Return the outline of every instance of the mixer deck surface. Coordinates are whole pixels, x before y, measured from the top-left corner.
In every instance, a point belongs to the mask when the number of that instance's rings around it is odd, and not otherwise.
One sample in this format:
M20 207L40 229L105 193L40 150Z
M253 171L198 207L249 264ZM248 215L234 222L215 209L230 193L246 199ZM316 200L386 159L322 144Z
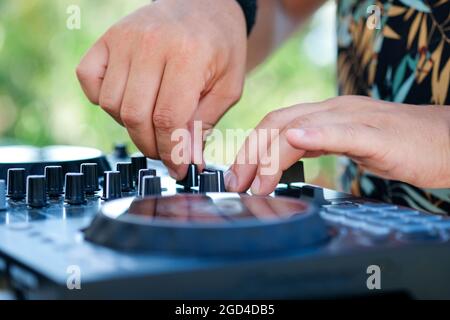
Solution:
M174 181L160 162L137 156L131 158L122 150L116 150L115 154L107 157L91 150L86 158L80 153L74 163L56 156L26 162L4 162L1 179L8 180L3 208L0 212L0 253L9 283L25 298L292 298L333 297L344 295L368 294L367 279L369 266L378 266L383 272L383 292L401 291L417 297L450 297L448 269L450 259L446 253L450 248L450 219L388 204L370 201L304 183L303 164L299 162L286 172L277 190L268 198L225 192L221 168L209 168L203 173L196 172L195 166L191 166L187 177L182 181ZM74 269L81 274L81 290L68 285ZM69 147L55 147L51 150L71 151ZM418 276L424 268L430 272ZM16 168L26 168L24 173Z

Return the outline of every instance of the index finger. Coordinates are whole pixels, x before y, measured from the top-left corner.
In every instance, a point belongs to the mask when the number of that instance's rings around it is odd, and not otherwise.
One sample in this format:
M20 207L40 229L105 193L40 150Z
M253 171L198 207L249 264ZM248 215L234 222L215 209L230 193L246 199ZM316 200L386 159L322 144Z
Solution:
M204 79L201 78L198 66L190 64L182 64L178 61L172 61L168 62L165 68L153 115L153 123L155 130L156 141L159 157L168 168L171 176L176 179L182 179L186 173L188 165L191 159L191 135L188 126L189 121L192 117L198 105ZM172 135L176 129L182 130L181 141L172 141ZM183 159L174 159L179 156Z
M102 84L105 74L109 58L109 52L106 43L102 37L89 49L80 62L76 69L76 74L83 91L91 103L98 105L99 103L99 97Z

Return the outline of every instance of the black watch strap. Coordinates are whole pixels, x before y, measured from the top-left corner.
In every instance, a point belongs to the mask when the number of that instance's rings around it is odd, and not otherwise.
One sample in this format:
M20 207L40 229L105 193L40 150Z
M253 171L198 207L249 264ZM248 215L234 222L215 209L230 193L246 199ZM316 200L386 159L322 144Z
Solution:
M255 23L257 10L257 0L236 0L241 7L243 11L246 21L247 31L247 35L249 35Z

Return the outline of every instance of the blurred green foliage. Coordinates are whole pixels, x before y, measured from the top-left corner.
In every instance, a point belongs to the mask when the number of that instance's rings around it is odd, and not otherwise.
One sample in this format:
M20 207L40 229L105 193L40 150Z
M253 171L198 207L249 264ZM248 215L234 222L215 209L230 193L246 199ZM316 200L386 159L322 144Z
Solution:
M108 27L128 13L145 4L149 0L97 0L2 0L0 4L0 139L4 143L16 143L37 145L68 144L93 146L108 152L114 142L121 141L133 146L125 130L99 108L90 104L84 96L75 77L75 68L84 53L96 39L104 33ZM265 114L274 109L301 102L321 100L335 95L335 79L333 62L318 66L303 49L307 45L315 45L310 41L306 42L305 37L324 21L314 20L294 36L262 65L249 75L242 99L219 123L218 128L253 128ZM307 160L307 177L314 182L324 185L334 185L335 161L331 156L316 160ZM66 25L68 16L67 9L71 5L78 5L81 10L81 29L69 30Z

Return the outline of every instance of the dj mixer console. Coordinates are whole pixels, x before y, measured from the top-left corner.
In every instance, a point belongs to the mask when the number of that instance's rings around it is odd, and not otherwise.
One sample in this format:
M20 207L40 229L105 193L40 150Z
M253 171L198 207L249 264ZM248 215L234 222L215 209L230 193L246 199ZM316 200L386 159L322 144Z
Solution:
M184 181L174 181L160 162L137 155L129 157L124 145L118 145L112 155L106 156L96 149L78 147L56 146L43 148L21 147L0 147L0 268L10 288L21 298L31 299L54 298L167 298L208 299L231 298L305 298L354 296L385 293L400 293L420 298L450 298L450 218L360 198L304 183L303 165L300 161L285 172L276 191L268 197L226 192L220 168L208 168L200 173L192 164ZM375 289L368 284L371 266L379 267L381 283Z

